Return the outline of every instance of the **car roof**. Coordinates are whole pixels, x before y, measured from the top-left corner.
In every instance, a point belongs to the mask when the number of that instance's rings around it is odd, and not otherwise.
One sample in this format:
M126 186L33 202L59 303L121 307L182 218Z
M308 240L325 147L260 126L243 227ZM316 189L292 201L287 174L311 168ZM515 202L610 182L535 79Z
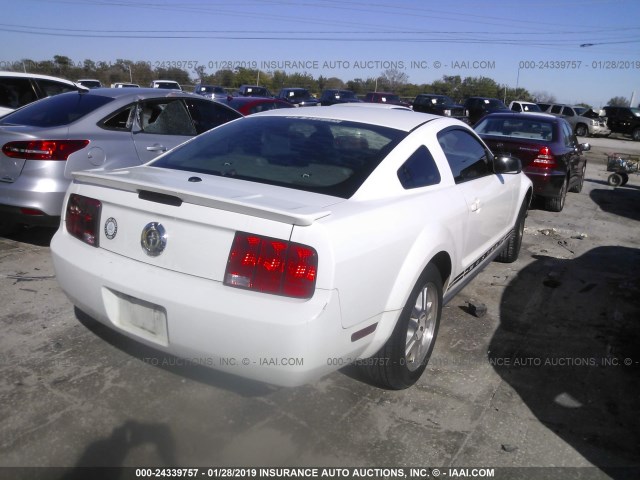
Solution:
M294 109L281 109L255 114L262 116L277 116L322 119L337 121L349 121L386 127L408 132L429 121L445 118L439 116L415 112L408 109L388 108L374 108L363 106L335 106L325 107Z
M75 82L63 78L46 75L26 73L4 71L0 71L0 77L30 78L35 79L43 79L55 81L75 86L77 86Z
M117 99L124 99L129 98L134 99L182 97L202 99L204 97L183 91L173 90L166 90L154 88L137 88L133 89L123 88L97 88L86 91L78 92L72 92L60 94L61 95L77 94L82 95L97 95Z

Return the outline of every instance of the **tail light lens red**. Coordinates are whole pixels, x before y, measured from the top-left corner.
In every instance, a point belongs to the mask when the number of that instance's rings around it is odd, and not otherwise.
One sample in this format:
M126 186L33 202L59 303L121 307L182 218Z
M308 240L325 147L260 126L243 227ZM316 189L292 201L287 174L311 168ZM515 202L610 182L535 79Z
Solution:
M33 141L21 141L9 142L2 147L2 151L7 157L24 159L29 160L57 160L64 161L68 159L69 155L85 147L89 144L89 140L35 140Z
M229 256L224 279L224 284L229 286L273 294L299 298L311 298L314 294L317 273L318 259L317 252L311 247L274 238L261 236L243 232L236 233Z
M541 147L536 158L533 160L532 165L540 168L544 168L548 169L555 168L557 164L555 157L547 146Z
M99 228L101 208L101 201L76 194L71 194L68 201L66 210L65 223L67 231L73 236L90 245L95 247L99 247Z

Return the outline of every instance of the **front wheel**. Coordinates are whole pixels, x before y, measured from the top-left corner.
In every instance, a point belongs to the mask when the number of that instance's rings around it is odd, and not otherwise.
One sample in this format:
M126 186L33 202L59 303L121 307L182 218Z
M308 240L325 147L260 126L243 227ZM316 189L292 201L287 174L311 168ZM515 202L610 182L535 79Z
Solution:
M403 309L391 336L377 354L364 364L366 374L370 377L373 382L384 388L398 390L408 388L418 380L424 371L433 350L439 326L442 309L442 280L438 269L430 263L423 272L413 289L406 304Z
M588 135L588 130L587 126L583 124L580 124L576 126L575 132L576 136L584 137Z
M635 141L640 141L640 128L636 128L632 133L632 139Z

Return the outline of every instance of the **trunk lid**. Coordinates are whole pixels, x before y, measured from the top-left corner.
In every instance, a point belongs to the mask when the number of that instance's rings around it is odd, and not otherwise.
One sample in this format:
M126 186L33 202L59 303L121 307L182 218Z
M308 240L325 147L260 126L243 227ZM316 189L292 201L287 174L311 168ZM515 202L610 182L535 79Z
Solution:
M523 168L529 166L534 159L538 157L541 147L539 144L533 143L524 139L516 139L508 137L496 137L486 136L482 136L484 141L495 155L504 154L509 154L520 159Z
M143 263L222 282L235 231L242 231L285 240L289 240L294 225L309 225L331 213L328 207L344 199L240 180L146 166L103 173L87 171L74 173L75 180L71 191L102 201L100 225L100 247ZM142 239L152 223L157 231L160 224L166 236L164 248L152 256L143 248Z

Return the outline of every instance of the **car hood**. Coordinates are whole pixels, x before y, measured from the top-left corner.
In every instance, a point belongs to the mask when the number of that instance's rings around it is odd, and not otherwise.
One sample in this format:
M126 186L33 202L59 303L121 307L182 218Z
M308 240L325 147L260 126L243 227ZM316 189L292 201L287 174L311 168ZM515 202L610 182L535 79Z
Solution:
M108 172L92 170L72 173L75 181L133 192L147 191L179 198L182 202L250 215L296 225L310 225L315 221L331 214L330 207L345 201L344 199L316 193L297 190L249 181L143 165L144 166L115 170Z
M582 116L584 117L596 119L600 117L600 115L591 109L589 109L583 113Z

